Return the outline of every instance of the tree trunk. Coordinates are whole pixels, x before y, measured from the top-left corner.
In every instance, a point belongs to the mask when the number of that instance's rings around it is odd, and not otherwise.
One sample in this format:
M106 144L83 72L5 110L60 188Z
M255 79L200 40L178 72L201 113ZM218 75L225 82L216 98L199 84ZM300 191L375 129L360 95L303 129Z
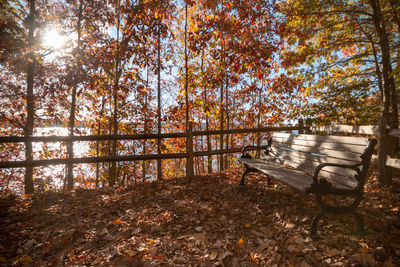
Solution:
M390 57L390 46L385 24L385 23L378 0L369 0L373 11L373 19L375 28L379 38L379 42L382 54L382 64L383 86L384 91L383 104L383 113L385 114L389 113L390 105L392 102L392 113L397 112L392 117L392 127L398 127L397 102L397 97L396 96L394 78L390 76L392 69ZM379 175L380 183L384 185L390 185L392 181L392 177L389 175ZM384 134L379 134L379 141L380 145L385 144L387 140L383 140L389 138ZM386 125L384 122L380 122L379 126L382 133L386 130ZM386 157L386 155L391 155L390 151L386 151L385 153L380 153L381 156Z
M70 115L69 122L69 136L74 136L75 117L76 103L76 98L77 88L79 84L80 80L81 64L81 58L80 60L81 54L80 48L81 42L81 26L83 7L83 0L80 1L77 28L78 37L77 48L77 55L75 55L76 59L77 69L77 73L76 73L72 92L71 101ZM72 162L67 164L67 182L68 180L67 189L70 192L73 188L74 179L73 174L73 166ZM72 161L74 157L73 145L73 141L69 141L67 145L67 150L70 161Z
M27 56L27 116L24 129L24 136L28 137L33 134L34 122L34 92L33 94L34 79L35 63L36 59L32 51ZM33 48L35 36L34 37L35 25L35 0L30 0L30 12L28 16L29 20L27 20L28 24L28 48ZM25 191L26 194L30 194L34 192L33 175L33 167L25 167L25 175L24 179ZM25 141L25 157L28 162L33 160L32 149L32 141Z
M117 22L116 45L116 58L115 67L113 93L113 116L112 120L113 130L113 135L118 135L118 100L119 84L119 80L121 73L120 63L119 46L119 41L120 17L119 0L116 8L118 9L117 14L118 17ZM116 162L111 162L111 166L109 172L109 184L112 188L115 184L116 176ZM117 140L112 140L111 154L114 158L117 153Z
M206 120L205 121L206 125L205 125L207 133L209 130L209 118L208 113L209 109L209 105L207 97L207 85L204 85L203 83L204 89L204 104L205 116ZM212 156L210 155L208 156L207 157L207 169L208 173L212 173ZM201 70L202 78L204 81L204 48L202 49L201 64ZM211 149L210 136L208 135L206 136L207 150L208 152L212 150Z
M157 78L157 117L158 115L157 123L158 121L157 128L157 133L161 135L161 33L160 24L159 26L158 32L157 51L158 55ZM157 177L158 181L163 179L162 174L162 163L161 159L157 159ZM160 155L161 153L161 139L157 137L157 154Z
M147 134L148 128L148 120L147 116L148 106L148 101L147 90L145 95L144 110L145 110L144 117L144 134ZM147 165L145 160L143 160L142 163L142 181L144 182L146 178L146 171ZM146 59L146 61L146 85L146 91L148 87L149 76L148 63ZM142 154L144 155L147 153L146 140L143 140Z
M104 95L102 98L102 103L100 112L99 117L99 121L98 125L97 134L101 135L101 119L103 115L104 111L105 101ZM98 188L99 180L99 164L101 163L97 163L96 166L96 178L95 182L96 188ZM99 141L97 141L96 144L96 156L99 157L100 151Z
M186 107L185 114L185 128L187 132L188 127L188 123L190 119L189 116L189 110L188 83L188 58L187 41L187 37L188 17L188 5L186 2L185 7L185 20L184 39L184 43L185 63L185 89L185 109Z
M220 82L220 130L224 130L224 104L223 95L224 76L223 78L224 74L222 71L221 76L222 76ZM224 169L223 154L220 154L219 161L219 171L221 171ZM222 69L224 66L224 48L225 44L223 44L222 51L221 61ZM223 150L224 138L223 134L221 134L220 137L220 150Z
M392 128L399 128L399 120L398 116L397 99L398 99L397 94L396 85L396 81L392 75L392 101L393 119L393 123ZM400 34L400 18L397 13L396 10L398 11L400 7L400 4L397 0L396 4L393 0L390 0L391 7L395 23L397 24L398 34ZM398 149L399 149L398 143L398 139L396 139L397 143L396 146L397 150L395 150L396 155L397 154L399 153ZM397 57L397 66L400 66L400 58L398 54ZM400 47L398 47L398 52L400 52ZM391 70L391 74L392 72L394 70Z
M230 79L226 78L225 93L225 98L226 102L225 104L226 122L226 130L229 130L230 126L229 107L229 85L228 87L229 80ZM226 134L225 147L227 151L229 148L229 134ZM225 168L229 168L229 154L226 154L225 157Z
M257 128L260 128L261 126L261 115L262 109L261 110L262 101L262 92L264 85L264 80L262 80L262 85L260 89L259 88L258 101L258 106L257 123ZM261 144L261 133L259 132L257 132L257 146L260 146ZM260 150L257 150L257 158L260 158L260 154L261 154Z

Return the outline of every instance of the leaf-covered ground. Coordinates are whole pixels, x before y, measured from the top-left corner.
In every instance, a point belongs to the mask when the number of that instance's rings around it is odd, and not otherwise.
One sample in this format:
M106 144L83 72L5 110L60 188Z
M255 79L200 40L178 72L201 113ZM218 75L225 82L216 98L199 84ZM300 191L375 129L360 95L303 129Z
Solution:
M237 186L241 172L237 170L211 176L196 177L191 183L184 183L180 180L141 184L125 189L97 191L79 190L67 196L49 192L31 197L3 198L0 203L0 266L7 266L70 266L95 265L104 266L259 266L400 266L400 222L399 218L400 198L399 182L387 190L379 190L374 179L370 179L360 210L366 223L367 235L359 236L356 232L356 225L353 216L328 216L320 222L320 239L312 240L308 234L310 222L318 210L313 198L279 184L268 184L257 175L250 176L249 183L245 188Z

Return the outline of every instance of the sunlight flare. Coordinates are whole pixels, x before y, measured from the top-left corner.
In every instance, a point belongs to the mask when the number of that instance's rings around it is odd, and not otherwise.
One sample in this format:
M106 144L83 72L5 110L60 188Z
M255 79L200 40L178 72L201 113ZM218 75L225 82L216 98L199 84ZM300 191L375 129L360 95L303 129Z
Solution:
M44 31L42 38L42 42L45 47L55 49L60 49L65 45L66 37L58 32L57 30L53 29L48 29Z

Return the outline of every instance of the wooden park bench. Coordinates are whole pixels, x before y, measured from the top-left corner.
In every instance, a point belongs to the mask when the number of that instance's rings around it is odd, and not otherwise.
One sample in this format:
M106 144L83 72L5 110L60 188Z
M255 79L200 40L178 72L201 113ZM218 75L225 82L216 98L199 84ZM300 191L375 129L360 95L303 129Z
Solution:
M313 218L309 232L316 237L318 222L325 213L353 213L358 224L358 230L364 233L364 224L361 216L356 210L362 198L364 185L366 181L367 173L374 148L378 142L374 139L358 137L331 136L279 133L273 133L267 144L263 146L245 146L242 150L242 154L238 161L243 163L246 169L243 174L240 184L244 185L246 175L251 172L257 172L267 175L268 181L275 180L306 193L313 193L316 197L316 201L320 208L320 212ZM264 158L259 159L253 158L246 152L251 150L264 150ZM347 203L331 204L331 198L345 198Z

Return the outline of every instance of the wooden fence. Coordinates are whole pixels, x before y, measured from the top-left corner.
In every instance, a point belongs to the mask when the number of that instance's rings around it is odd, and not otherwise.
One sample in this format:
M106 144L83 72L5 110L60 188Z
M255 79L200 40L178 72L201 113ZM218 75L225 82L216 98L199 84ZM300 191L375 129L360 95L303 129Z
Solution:
M194 151L193 139L197 136L210 136L255 133L278 131L296 131L307 134L324 132L325 134L344 133L355 135L374 135L379 137L380 142L378 150L378 156L373 156L373 160L378 163L379 170L383 175L387 175L385 170L389 167L400 168L400 160L389 156L388 148L391 142L387 142L389 136L393 136L400 137L400 130L393 130L387 129L382 133L377 126L362 126L340 125L335 124L327 126L313 126L310 120L306 120L305 126L302 119L299 119L297 126L279 127L267 127L247 129L214 130L210 131L193 131L193 124L189 122L187 132L181 133L146 134L136 135L100 135L78 136L42 136L20 137L14 136L0 137L0 143L49 142L69 142L92 141L133 140L145 140L154 139L158 140L172 138L186 138L186 153L176 153L137 155L89 157L49 159L26 161L14 161L0 162L0 169L7 168L21 168L30 166L34 167L51 165L68 164L114 162L166 159L173 159L186 158L186 174L189 179L194 176L194 157L209 156L236 153L241 151L241 147L227 149L213 150L209 148L205 151ZM382 145L382 140L387 143Z
M0 169L9 168L14 168L35 167L52 165L69 164L112 162L135 161L142 160L173 159L186 158L186 174L188 178L194 177L194 157L208 156L235 153L241 152L242 147L220 150L194 151L193 138L196 136L205 136L220 135L237 134L254 133L276 131L292 131L296 130L301 131L305 128L301 125L288 127L265 127L253 129L237 129L223 130L201 131L193 131L193 125L190 121L187 131L183 133L144 134L138 135L99 135L77 136L32 136L28 137L20 136L10 136L0 137L0 144L5 143L46 142L44 143L55 142L67 142L94 141L132 140L166 139L169 138L186 138L186 153L174 153L158 154L136 155L112 156L69 158L48 159L27 161L10 161L0 162Z

